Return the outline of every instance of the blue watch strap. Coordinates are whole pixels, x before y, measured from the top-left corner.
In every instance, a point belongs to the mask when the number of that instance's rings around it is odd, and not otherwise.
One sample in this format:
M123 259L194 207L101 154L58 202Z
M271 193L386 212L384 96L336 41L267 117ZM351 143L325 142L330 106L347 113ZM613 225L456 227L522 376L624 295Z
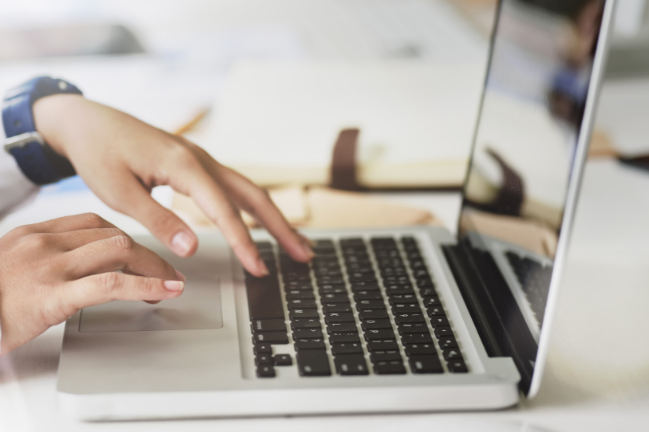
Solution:
M48 77L37 77L11 90L6 94L3 105L2 116L6 136L10 138L36 131L32 108L34 103L40 98L56 94L75 94L82 95L81 91L73 85L65 81ZM8 151L12 154L21 170L29 180L38 185L50 184L76 174L74 169L68 160L58 154L42 140L31 140L19 146L11 147Z

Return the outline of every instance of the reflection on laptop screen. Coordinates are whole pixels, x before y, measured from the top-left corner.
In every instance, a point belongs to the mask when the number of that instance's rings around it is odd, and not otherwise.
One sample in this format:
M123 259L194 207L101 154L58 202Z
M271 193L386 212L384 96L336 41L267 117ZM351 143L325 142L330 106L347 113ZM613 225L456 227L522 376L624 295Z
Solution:
M478 271L491 272L496 269L511 291L513 315L520 316L537 342L544 315L553 262L561 230L570 176L582 123L605 2L601 0L503 0L496 29L482 107L474 144L474 150L465 188L459 228L460 237L474 252L479 250Z

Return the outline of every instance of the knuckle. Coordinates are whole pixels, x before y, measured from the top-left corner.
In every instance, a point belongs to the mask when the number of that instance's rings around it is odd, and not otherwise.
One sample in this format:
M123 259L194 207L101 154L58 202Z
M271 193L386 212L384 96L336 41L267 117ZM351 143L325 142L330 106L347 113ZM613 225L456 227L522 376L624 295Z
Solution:
M24 237L34 233L35 231L33 225L25 225L14 228L8 233L13 237Z
M142 292L145 296L148 295L153 295L156 291L157 285L155 279L149 278L143 277L145 278L142 278L141 288Z
M51 245L51 236L46 234L38 233L34 233L28 235L23 238L23 240L28 248L40 250L49 248Z
M110 238L115 248L121 251L126 252L131 251L134 247L134 241L128 236L122 233Z
M115 272L108 272L102 274L98 276L98 284L100 288L104 293L113 298L116 292L121 288L122 284L122 278L119 273Z
M196 165L198 161L194 153L188 148L184 146L180 145L175 145L171 151L171 160L173 160L176 165L184 167L192 167Z
M84 225L90 228L100 228L106 225L107 223L103 218L98 215L94 213L86 213L76 216L81 219Z

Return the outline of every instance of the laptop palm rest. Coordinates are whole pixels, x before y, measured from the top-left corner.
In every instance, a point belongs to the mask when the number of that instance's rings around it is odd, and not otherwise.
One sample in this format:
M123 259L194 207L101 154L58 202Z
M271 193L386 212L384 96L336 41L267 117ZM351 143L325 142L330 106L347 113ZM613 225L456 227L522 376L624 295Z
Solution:
M128 332L145 331L218 329L223 326L221 299L219 283L219 279L210 279L194 280L190 278L182 295L175 299L163 301L157 304L133 301L116 301L83 309L81 313L79 332L84 333Z

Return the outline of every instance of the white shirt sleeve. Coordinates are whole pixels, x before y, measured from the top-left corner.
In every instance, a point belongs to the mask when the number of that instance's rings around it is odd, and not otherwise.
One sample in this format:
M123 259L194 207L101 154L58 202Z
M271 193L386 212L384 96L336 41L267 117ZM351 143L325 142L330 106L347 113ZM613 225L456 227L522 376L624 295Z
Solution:
M26 178L11 155L6 152L2 146L0 146L0 220L12 212L31 201L39 191L39 187ZM0 120L0 140L4 140L4 130Z
M34 184L26 178L18 166L13 157L4 150L3 146L0 145L0 220L13 211L33 200L39 190L38 186ZM1 120L0 123L0 141L3 141L5 136ZM0 344L2 339L2 332L0 327Z

